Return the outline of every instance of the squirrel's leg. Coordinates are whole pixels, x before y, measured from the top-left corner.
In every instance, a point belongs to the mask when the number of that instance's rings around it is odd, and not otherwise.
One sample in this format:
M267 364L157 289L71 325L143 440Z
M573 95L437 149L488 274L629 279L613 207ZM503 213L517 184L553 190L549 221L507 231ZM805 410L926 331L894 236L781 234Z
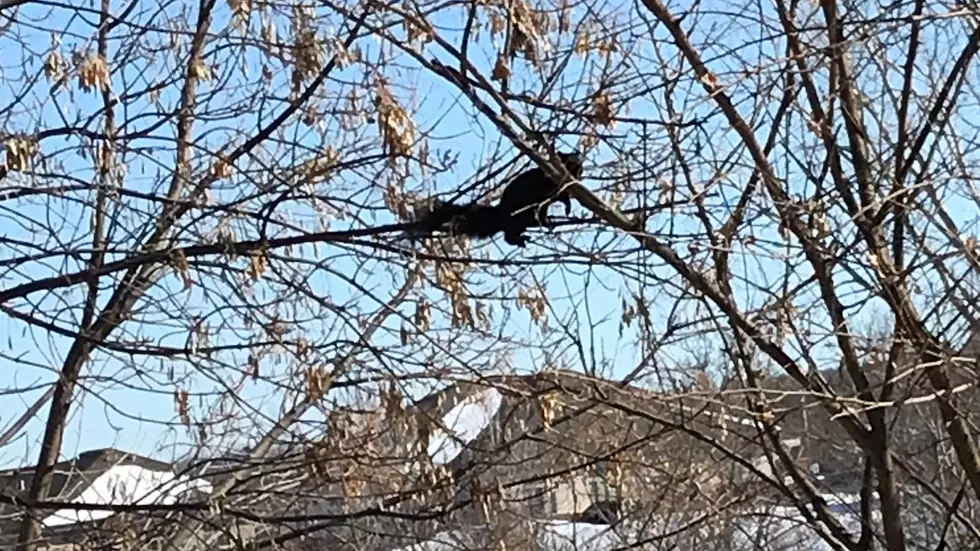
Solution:
M571 197L567 192L563 192L559 197L559 201L564 205L565 215L566 217L570 216L571 212Z
M533 206L535 207L532 210L533 218L537 225L544 226L547 221L547 209L549 204L548 201L543 201Z
M551 219L548 213L548 207L553 203L550 201L546 201L539 204L534 211L534 221L538 226L546 228L549 232L554 230L550 226Z
M525 248L529 241L529 239L525 236L523 234L526 229L522 224L512 224L505 229L504 236L505 242L513 246L521 248Z

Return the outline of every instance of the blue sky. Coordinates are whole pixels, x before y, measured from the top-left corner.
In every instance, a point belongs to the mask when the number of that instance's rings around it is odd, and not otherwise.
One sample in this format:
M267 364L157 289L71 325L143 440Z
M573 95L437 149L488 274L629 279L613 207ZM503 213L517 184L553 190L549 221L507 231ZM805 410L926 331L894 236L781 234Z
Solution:
M206 393L220 383L178 361L158 363L149 368L117 361L95 361L87 375L120 378L142 390L91 380L99 389L98 396L86 393L66 432L62 455L69 456L86 449L114 446L165 458L175 452L165 444L188 439L182 428L168 429L163 423L175 417L171 387L147 380L172 368L184 377L192 392ZM628 292L638 292L637 285L612 268L549 265L532 268L535 279L546 282L553 309L548 318L569 322L569 331L582 337L587 365L597 358L598 368L607 374L622 375L632 369L639 357L633 331L618 332L622 301ZM418 127L436 127L430 142L432 150L447 149L460 157L454 170L424 182L411 181L407 187L412 191L446 191L474 177L487 157L498 148L512 155L513 149L485 119L473 121L473 109L460 105L461 99L444 81L425 72L411 73L414 63L407 63L400 77L413 85L413 93L402 93L401 100L418 106ZM0 361L0 389L20 389L52 380L67 348L66 340L24 329L24 325L6 318L0 327L11 344ZM733 268L748 271L750 285L736 283L742 304L756 304L783 268L781 261L752 254L732 256ZM54 9L33 28L17 27L33 52L45 52L51 43L46 28L71 28L78 38L65 37L62 44L83 44L94 32L79 16L70 19L64 10ZM644 292L650 302L655 334L663 331L672 303L655 276L670 284L677 278L648 256L651 278ZM173 159L170 149L132 158L125 185L148 192L152 174ZM36 442L42 432L46 407L17 442L0 451L0 465L18 464L36 455ZM256 126L260 114L240 114L237 129L200 121L195 127L197 136L209 132L206 144L215 148ZM631 241L606 228L576 233L572 245L585 250L628 250ZM151 296L162 297L167 289L176 290L179 301L171 306L204 309L211 297L199 287L182 293L180 280L169 275ZM245 385L240 392L240 407L255 404L264 414L273 415L278 407L274 385ZM573 59L563 76L561 84L580 97L585 90L597 61L595 54L587 60ZM715 342L706 340L691 347L670 347L658 359L665 363L689 364L701 353L721 359ZM0 395L0 427L18 415L43 389ZM351 287L320 269L311 277L311 286L340 302L355 296ZM27 230L14 223L20 214L46 220L43 208L18 206L18 212L0 210L0 235L22 237ZM684 235L698 230L689 216L679 214L672 219L662 214L651 221L650 230ZM506 328L506 336L514 340L555 338L554 334L542 337L524 312L516 312ZM629 116L665 120L661 92L657 87L646 100L631 103ZM18 122L31 120L29 112L13 119L4 130L30 131L60 126L58 107L46 100L38 128L16 126ZM723 122L717 115L704 130L706 149L730 150L735 141L730 133L722 133ZM615 159L609 149L602 147L589 153L586 185L595 186L595 176L608 176L606 165ZM357 275L359 280L385 297L399 277L384 273L384 263L372 264L373 275ZM703 104L703 91L697 83L681 82L691 99L676 108L699 116L713 112L712 106ZM656 171L670 171L664 130L651 124L654 145L650 153ZM748 177L746 168L733 169L727 184L718 189L719 195L708 202L716 206L731 200ZM523 252L515 251L498 240L481 246L495 258L519 258L550 252L536 245ZM541 351L517 347L510 360L516 369L541 369L545 359ZM739 62L726 60L725 44L718 43L703 52L721 78L734 78L724 72ZM182 347L187 332L163 327L143 327L144 334L162 343ZM758 99L749 84L733 87L732 95L744 115ZM480 67L489 68L494 62L486 40L469 51ZM549 347L549 354L575 368L583 368L575 350ZM80 179L92 178L91 167L74 156L63 157L72 163L65 167ZM45 268L37 265L21 279L79 268L69 260L66 267L56 264ZM91 113L98 104L95 96L76 90L75 108ZM138 82L143 70L159 73L162 67L131 67L113 79ZM241 181L233 177L227 188L215 190L219 201L236 198ZM952 213L961 221L975 224L977 212L966 202ZM5 76L21 76L18 60L5 57L0 63ZM521 76L534 83L536 75L516 65L511 89L521 89ZM300 141L315 148L326 141L307 128L291 125L307 135ZM349 258L340 258L331 267L342 273L358 274L358 269ZM224 28L229 17L227 5L219 2L214 29ZM85 228L84 214L76 207L70 207L61 215ZM497 272L491 269L475 290L495 290ZM23 52L10 35L0 38L0 52ZM376 57L379 44L374 38L358 42L367 57ZM717 19L734 22L725 34L734 44L742 44L737 19ZM609 133L630 133L629 143L640 138L638 126L620 125ZM66 146L67 140L58 138L41 143L46 155ZM172 86L164 90L159 100L165 105L175 105L178 91ZM656 60L654 46L646 40L637 55L641 59ZM775 55L753 46L739 52L750 59ZM462 26L461 13L432 21L439 25ZM258 72L258 54L251 50L243 56L253 75ZM311 211L296 209L293 214L309 228L314 227ZM713 166L696 167L695 181L707 181L712 175ZM289 72L275 68L274 81L286 89ZM399 321L386 324L391 331L381 342L395 342ZM11 101L11 86L0 86L0 106ZM271 104L262 116L266 122L283 107ZM0 288L8 288L17 282L8 274L0 278ZM47 8L26 6L22 15L41 14ZM676 57L676 49L658 43L663 55ZM62 236L82 244L88 238L82 233ZM363 297L358 304L367 313L376 305ZM28 74L40 70L41 56L28 65ZM869 307L857 319L873 319L878 313ZM761 136L768 131L766 120L756 121ZM384 214L369 222L382 224L392 221ZM320 246L318 255L336 253L336 249ZM357 76L353 70L337 72L338 78ZM228 102L241 99L241 90L225 98ZM231 292L218 284L209 293ZM682 251L688 244L680 237L675 244ZM567 148L576 145L574 136L563 143ZM112 46L113 51L126 46L118 39ZM54 308L58 305L50 298L42 307ZM62 91L58 101L69 104L68 96ZM828 367L833 359L833 350L826 352ZM773 228L761 229L763 235L774 235ZM371 204L380 205L376 188ZM575 204L575 214L584 215L584 209ZM173 11L183 6L171 4L166 9ZM328 320L323 320L325 332L330 330ZM654 189L657 181L650 181L647 189ZM587 298L580 295L583 289L589 289ZM263 370L280 368L263 364ZM442 295L429 293L434 301ZM225 334L230 343L236 337Z

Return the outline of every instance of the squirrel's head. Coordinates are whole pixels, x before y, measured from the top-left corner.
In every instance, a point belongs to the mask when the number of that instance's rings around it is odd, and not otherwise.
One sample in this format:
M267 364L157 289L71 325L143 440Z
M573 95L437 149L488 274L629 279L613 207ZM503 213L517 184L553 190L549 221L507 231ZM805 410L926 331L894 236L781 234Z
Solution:
M583 161L581 153L577 152L569 153L560 152L558 155L566 169L574 178L579 179L581 178L582 167Z

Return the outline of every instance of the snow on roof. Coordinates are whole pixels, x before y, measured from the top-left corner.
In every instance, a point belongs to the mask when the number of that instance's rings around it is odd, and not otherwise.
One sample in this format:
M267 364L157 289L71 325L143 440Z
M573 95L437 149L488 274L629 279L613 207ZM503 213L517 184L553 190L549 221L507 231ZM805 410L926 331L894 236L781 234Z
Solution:
M538 543L540 550L557 551L561 550L590 551L610 550L627 546L629 542L608 525L557 521L539 523Z
M181 494L193 489L208 493L212 490L207 481L177 478L173 472L149 469L138 465L114 465L101 474L69 503L108 505L174 504ZM56 511L41 521L47 527L90 521L109 517L114 513L110 511L94 511L65 508Z
M442 425L450 430L452 435L448 434L440 427L434 430L430 437L428 452L435 464L446 464L453 460L462 450L464 445L475 439L490 423L499 410L503 398L500 392L492 387L468 396L448 412L442 419Z
M724 539L718 527L708 523L692 526L690 515L671 515L645 518L642 522L626 521L614 526L564 521L535 521L537 536L537 551L607 551L635 547L641 542L676 532L682 538L689 533L702 544L708 544L715 538ZM734 520L734 530L728 531L732 539L730 548L734 551L783 551L790 548L796 551L829 551L833 548L810 528L794 507L777 506L750 511ZM466 544L475 538L464 529L443 531L424 541L400 547L395 551L457 551L476 548ZM853 530L860 528L860 516L846 511L840 511L839 519L846 528ZM827 500L841 503L860 498L856 496L841 496L823 495ZM479 532L482 528L474 527L473 532Z
M475 544L474 538L469 535L466 530L447 530L436 534L429 538L400 548L394 551L463 551L478 548Z

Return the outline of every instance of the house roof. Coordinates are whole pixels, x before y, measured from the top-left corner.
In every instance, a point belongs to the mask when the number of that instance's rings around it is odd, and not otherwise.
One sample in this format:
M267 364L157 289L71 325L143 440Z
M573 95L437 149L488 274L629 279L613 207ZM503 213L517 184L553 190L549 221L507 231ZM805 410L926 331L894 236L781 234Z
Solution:
M427 397L418 407L431 419L456 420L466 439L445 435L445 430L432 431L429 442L451 440L451 452L432 456L440 458L464 487L473 477L488 477L506 485L519 485L534 479L580 475L604 470L607 463L625 465L632 471L677 478L672 488L677 492L712 478L707 471L721 472L723 464L745 469L745 463L732 462L735 454L749 464L763 453L760 432L754 421L732 413L732 407L708 393L677 395L646 390L572 372L555 371L526 376L495 376L458 384ZM471 423L452 414L462 405L481 401L493 404L492 413L478 413L481 423ZM473 431L471 424L481 424L481 430Z
M362 475L369 477L360 494L380 496L392 490L383 487L417 457L408 451L415 442L419 420L426 420L429 459L450 469L457 481L467 481L473 476L529 473L522 465L546 465L551 471L578 467L598 457L627 449L649 448L648 461L670 462L693 471L700 462L718 460L710 446L698 443L698 436L725 442L728 446L751 455L759 437L753 421L733 413L732 407L706 394L681 396L650 391L568 371L557 371L521 376L511 375L489 376L473 381L455 383L403 409L408 426L387 418L383 412L363 414L342 451L326 441L309 450L289 449L273 460L253 464L231 456L188 465L176 465L113 449L94 450L57 465L50 498L68 501L78 498L99 476L121 465L136 465L153 472L187 472L214 483L232 469L247 471L228 498L230 504L260 514L342 513L350 480ZM23 496L30 484L31 468L0 472L0 492ZM17 510L8 504L0 509L0 515L15 523ZM338 541L348 538L335 530L326 539ZM409 472L405 479L418 478ZM61 525L56 532L71 528Z
M784 438L801 440L805 461L817 465L825 486L847 492L856 491L862 485L863 453L839 424L825 410L816 396L801 390L800 385L789 375L781 373L763 377L759 384L764 391L768 402L782 428ZM902 456L914 460L929 478L938 473L938 457L935 453L945 433L933 396L934 390L924 375L922 366L916 365L918 355L908 347L899 354L890 399L877 405L884 408L890 428L893 449ZM973 423L980 423L980 394L975 385L975 362L980 354L980 333L974 333L960 350L948 371L957 408ZM852 379L843 367L820 370L819 374L849 407L859 411L872 405L859 403ZM870 360L861 367L875 395L879 395L883 387L886 369L884 360ZM883 358L882 350L859 350L862 357ZM722 386L729 390L743 388L737 381Z
M168 471L172 469L171 464L113 448L103 448L82 452L76 458L59 462L54 465L52 483L47 498L69 501L80 495L94 478L115 466L126 465L135 465L151 471ZM0 491L9 496L25 497L29 490L34 474L34 467L20 467L0 471ZM4 514L4 506L0 506L0 515Z
M194 489L207 491L207 485L178 477L172 464L112 448L85 451L75 458L54 464L51 487L44 501L71 502L102 505L172 502L181 494ZM0 501L0 541L16 534L21 520L21 507L12 503L16 499L26 499L33 480L34 468L16 468L0 471L0 496L7 498ZM42 525L46 536L52 541L73 541L78 530L90 531L101 521L112 516L109 510L79 510L66 507L58 510L46 509L40 511Z

